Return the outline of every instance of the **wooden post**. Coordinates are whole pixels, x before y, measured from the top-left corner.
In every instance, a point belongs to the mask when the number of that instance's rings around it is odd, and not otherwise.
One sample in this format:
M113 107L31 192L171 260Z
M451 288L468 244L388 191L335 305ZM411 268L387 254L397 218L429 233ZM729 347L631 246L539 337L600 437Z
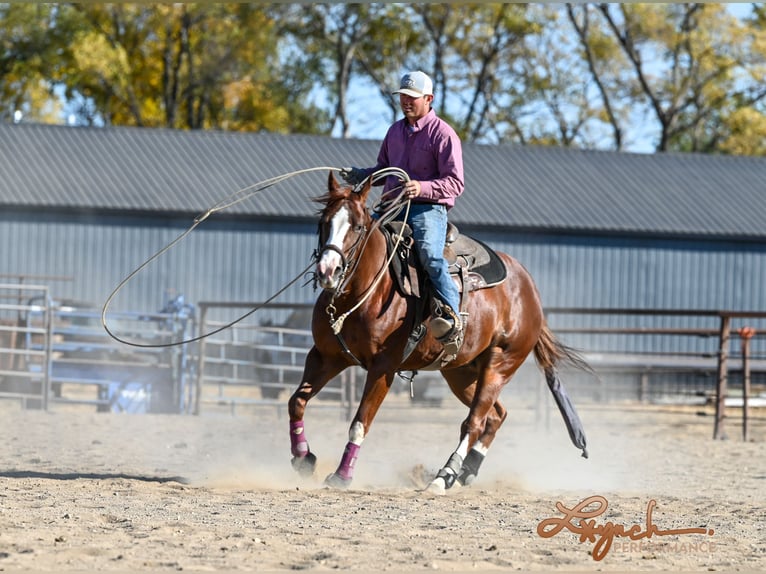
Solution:
M725 315L721 317L719 340L718 375L716 390L716 408L714 432L713 439L727 439L724 429L725 411L725 402L727 391L727 379L728 359L730 339L730 317Z
M750 340L755 334L755 329L748 327L744 327L739 330L739 334L741 338L743 379L743 391L742 434L744 441L749 441L749 436L748 409L748 405L750 390Z
M646 404L650 402L649 399L649 379L647 371L643 371L640 376L640 382L639 399L642 404Z

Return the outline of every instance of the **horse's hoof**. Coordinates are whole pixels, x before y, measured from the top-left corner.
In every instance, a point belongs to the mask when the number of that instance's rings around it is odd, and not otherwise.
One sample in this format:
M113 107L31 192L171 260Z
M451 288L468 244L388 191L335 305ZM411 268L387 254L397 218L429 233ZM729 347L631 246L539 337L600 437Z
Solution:
M330 473L326 478L324 482L325 485L331 488L340 489L345 489L349 487L352 481L352 478L344 478L340 476L336 473Z
M313 475L315 469L317 458L313 453L309 452L304 457L293 457L291 461L292 467L303 477L309 477Z
M440 477L437 477L426 487L425 491L431 494L442 496L446 494L446 483L444 479Z
M462 473L457 479L454 486L469 486L476 480L476 475L471 473Z

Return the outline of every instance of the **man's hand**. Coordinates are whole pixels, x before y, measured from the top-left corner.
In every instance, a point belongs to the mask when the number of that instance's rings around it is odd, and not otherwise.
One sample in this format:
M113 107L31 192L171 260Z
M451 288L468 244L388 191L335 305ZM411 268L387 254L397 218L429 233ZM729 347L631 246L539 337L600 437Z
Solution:
M355 167L345 167L340 170L340 174L343 179L348 183L352 185L357 185L363 181L366 177L365 170Z
M420 182L415 180L410 180L404 184L403 189L403 199L412 199L416 197L420 194L421 188Z

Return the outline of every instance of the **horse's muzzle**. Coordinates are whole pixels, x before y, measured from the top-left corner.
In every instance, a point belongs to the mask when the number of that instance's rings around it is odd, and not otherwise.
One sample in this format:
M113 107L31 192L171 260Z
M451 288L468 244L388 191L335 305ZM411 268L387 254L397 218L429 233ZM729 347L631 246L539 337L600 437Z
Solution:
M320 287L326 290L331 290L336 288L341 280L342 268L339 261L336 261L337 257L333 257L333 252L326 252L318 263L316 269L316 276Z

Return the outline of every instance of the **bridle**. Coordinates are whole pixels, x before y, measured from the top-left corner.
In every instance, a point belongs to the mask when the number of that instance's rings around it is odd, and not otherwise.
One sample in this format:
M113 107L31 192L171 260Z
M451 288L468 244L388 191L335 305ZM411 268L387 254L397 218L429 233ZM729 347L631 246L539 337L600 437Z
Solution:
M346 285L345 281L351 278L358 265L360 257L357 257L357 250L364 239L364 245L366 245L367 229L366 225L357 224L352 227L352 231L356 234L356 238L353 243L345 253L343 249L331 243L322 244L321 233L321 223L317 249L314 251L313 258L315 263L319 262L325 252L329 251L337 253L340 257L341 261L341 276L338 285L334 290L333 295L333 299L345 289ZM348 271L353 263L353 270L349 275ZM317 279L314 276L314 287L316 288Z

